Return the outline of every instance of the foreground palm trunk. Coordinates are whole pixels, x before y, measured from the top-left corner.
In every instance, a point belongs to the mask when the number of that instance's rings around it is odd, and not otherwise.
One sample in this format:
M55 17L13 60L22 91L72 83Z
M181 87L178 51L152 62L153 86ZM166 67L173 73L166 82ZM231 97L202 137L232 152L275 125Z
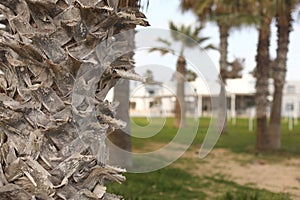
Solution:
M256 148L259 150L263 150L267 149L268 144L267 117L267 113L268 101L267 97L269 93L268 91L269 69L269 65L270 61L269 56L270 32L271 17L265 17L259 29L259 39L258 43L256 61L257 61L256 74L257 81L256 82L256 90L255 101L256 105L257 125L256 136L257 134L256 141Z
M276 64L273 70L276 73L273 73L274 83L274 87L273 102L271 112L269 128L269 149L279 149L281 145L280 133L281 127L281 117L282 101L283 89L285 82L287 57L289 40L289 34L291 30L292 17L291 16L292 9L288 2L281 1L278 7L277 22L277 27L278 43Z
M121 174L124 170L106 165L107 155L105 140L107 134L119 127L120 123L114 117L113 105L104 101L106 94L119 78L125 78L132 77L132 66L128 55L121 51L128 49L125 36L112 43L111 35L130 29L136 25L147 25L143 14L136 9L130 8L123 8L119 10L110 7L103 1L92 0L88 1L78 0L65 1L61 0L1 0L0 5L0 11L9 20L9 32L1 31L0 38L0 68L3 73L0 77L0 173L0 199L70 199L74 200L89 199L119 199L117 195L107 194L104 184L107 180L121 182L125 180ZM119 57L120 61L114 62L114 56Z

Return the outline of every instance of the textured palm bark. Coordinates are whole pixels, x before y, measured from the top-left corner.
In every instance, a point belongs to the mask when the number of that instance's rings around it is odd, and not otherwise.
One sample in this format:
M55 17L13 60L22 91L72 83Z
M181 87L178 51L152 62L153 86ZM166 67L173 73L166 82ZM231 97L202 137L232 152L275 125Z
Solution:
M221 88L219 102L220 111L222 111L222 113L225 109L225 114L221 115L226 117L224 125L222 130L222 134L228 133L227 132L227 104L225 100L224 102L222 96L226 96L225 86L227 77L226 78L227 72L227 63L228 47L228 43L229 29L227 26L220 23L221 24L218 24L220 31L220 61L219 59L220 71L221 78L223 82L222 84L221 82Z
M74 200L107 199L119 199L120 197L107 193L105 183L109 181L115 181L120 183L126 179L121 174L125 170L107 165L107 150L105 142L106 135L122 125L121 121L115 119L115 105L104 100L108 92L120 78L133 79L143 79L134 73L130 55L123 52L133 51L124 35L118 34L131 29L138 25L149 25L144 16L138 9L109 7L106 1L90 0L72 0L68 1L58 0L45 1L41 0L1 0L0 5L0 11L8 20L9 31L1 31L0 38L0 68L3 73L0 78L0 199L70 199ZM114 35L115 41L110 37Z
M256 77L257 79L255 87L256 89L255 101L256 105L257 125L256 134L256 148L259 150L266 150L268 146L268 141L267 118L267 113L268 101L267 97L269 94L268 87L269 83L269 68L270 60L269 56L270 34L270 30L271 18L264 17L263 21L259 29L259 39L258 43L256 60L257 64L256 69Z
M176 98L174 111L175 117L174 122L174 126L177 128L184 127L185 125L185 95L184 91L185 83L185 78L186 62L184 58L185 57L180 56L177 61L176 72L176 81L177 85L176 90Z
M278 39L277 43L278 45L277 50L277 54L276 63L273 70L274 88L273 101L272 105L271 112L269 127L269 144L268 149L273 150L279 149L281 145L281 138L280 134L281 128L281 119L282 101L283 89L285 82L286 73L287 57L289 41L289 36L291 29L292 18L291 13L292 11L290 5L286 4L278 7L277 24L277 33ZM283 9L285 5L287 9Z

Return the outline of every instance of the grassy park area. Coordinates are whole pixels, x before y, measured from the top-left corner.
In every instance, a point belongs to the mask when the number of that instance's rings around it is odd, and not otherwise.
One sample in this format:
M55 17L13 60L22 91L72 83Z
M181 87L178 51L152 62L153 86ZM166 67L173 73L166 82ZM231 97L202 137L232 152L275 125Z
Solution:
M288 121L283 119L282 134L282 146L281 150L273 152L257 152L255 149L255 130L251 132L248 129L248 119L237 119L237 123L234 126L229 120L228 125L228 134L221 135L214 149L208 156L203 159L198 158L198 152L208 127L210 120L209 118L201 118L199 128L197 134L193 143L181 158L167 167L153 172L138 174L126 173L127 180L123 185L112 184L109 190L124 196L124 198L134 200L145 199L154 200L171 198L175 200L188 199L252 200L261 199L283 200L300 198L299 187L300 189L300 174L297 170L300 166L300 126L295 125L292 131L288 129ZM162 129L157 134L150 138L144 139L132 138L132 144L133 152L146 152L153 151L161 147L170 142L177 133L177 129L173 128L173 123L172 118L167 118ZM149 122L146 118L132 118L132 123L142 126L147 126ZM151 122L151 126L145 130L151 132L151 129L156 130L154 126L159 126L161 119L155 117ZM135 134L140 129L132 125L132 133ZM187 126L184 131L189 134L189 127ZM188 123L194 123L191 119Z

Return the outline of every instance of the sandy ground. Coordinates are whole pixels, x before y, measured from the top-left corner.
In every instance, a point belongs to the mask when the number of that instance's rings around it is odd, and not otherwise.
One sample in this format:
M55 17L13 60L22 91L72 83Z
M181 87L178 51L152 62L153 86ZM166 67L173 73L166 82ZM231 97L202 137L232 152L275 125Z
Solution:
M250 185L254 187L268 190L274 192L278 192L289 193L293 199L300 199L300 158L286 159L282 161L270 161L257 159L254 155L244 154L237 154L227 150L221 149L215 149L205 158L201 162L197 162L196 167L193 173L198 176L221 175L227 179L225 180L230 180L242 185ZM183 156L198 159L196 152L189 152Z

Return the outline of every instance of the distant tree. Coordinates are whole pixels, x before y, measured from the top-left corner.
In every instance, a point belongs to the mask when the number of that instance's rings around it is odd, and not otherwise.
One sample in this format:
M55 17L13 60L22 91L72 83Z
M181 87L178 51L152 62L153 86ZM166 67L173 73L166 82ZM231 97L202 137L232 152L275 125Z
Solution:
M270 1L264 0L266 1L257 1L256 5L261 9L255 9L255 12L259 11L261 16L259 28L259 40L257 56L257 66L254 72L254 74L257 80L256 88L257 92L256 98L257 112L257 139L256 146L258 150L270 150L279 149L281 145L280 133L281 127L281 117L282 101L283 87L285 83L287 55L288 52L289 36L291 29L292 19L291 14L294 8L299 4L299 0L276 0ZM274 17L276 18L277 34L278 38L277 43L277 55L275 59L267 59L270 41L270 24ZM269 125L267 121L267 112L266 108L268 104L268 100L267 98L269 94L268 89L269 82L267 80L273 77L274 87L273 100L271 106L271 115Z
M269 72L269 78L273 78L274 76L273 77L274 71L274 70L276 63L275 59L271 58L270 59L269 63L270 61L270 65L269 69L270 67ZM250 74L254 76L256 79L256 75L257 71L255 67L251 72L250 70Z
M120 103L116 110L116 118L121 120L125 122L126 126L120 129L117 129L112 133L107 136L110 141L109 146L109 154L110 154L108 162L109 164L114 165L120 166L124 168L128 168L132 166L132 158L128 152L131 152L131 145L130 126L129 105L129 101L130 95L129 97L130 87L129 80L121 80L115 85L114 90L114 94L113 101ZM107 0L111 7L114 5L118 5L119 9L130 9L136 11L140 9L141 5L141 0ZM127 27L131 27L131 30L126 31L126 38L129 46L134 50L135 25L127 25ZM132 60L134 55L135 54L131 53L127 55L131 58L129 59ZM130 61L131 69L134 67L134 63ZM150 1L146 1L147 7ZM120 152L120 149L125 150ZM122 65L118 66L122 68Z
M237 58L233 61L228 63L228 67L227 67L225 75L226 79L228 79L241 78L242 76L242 70L244 69L244 65L245 59Z
M193 70L189 69L186 69L185 77L185 81L190 82L194 81L196 80L198 76L197 73L196 74ZM176 72L172 75L171 80L172 81L176 81Z
M187 82L190 82L195 81L198 76L197 73L196 74L193 70L187 69L186 71L185 78Z
M258 40L256 62L256 86L255 84L256 92L255 99L257 120L256 139L256 148L259 150L268 150L268 139L267 116L267 109L269 104L268 100L269 92L270 64L270 55L269 51L270 43L270 26L273 19L275 15L275 0L263 0L261 1L257 0L253 2L253 14L261 16L260 18L260 22L258 26L259 37Z
M292 25L292 12L295 7L299 4L299 0L276 0L276 15L277 37L278 37L277 44L277 57L273 63L272 70L272 77L274 80L274 87L273 100L271 109L270 124L269 122L268 133L269 141L268 149L272 150L280 148L281 144L281 138L280 134L281 128L281 117L282 103L283 87L284 87L287 68L287 57L289 41L289 36L291 31Z
M184 52L186 48L194 48L198 45L203 45L203 43L209 39L209 37L201 37L200 34L203 29L203 26L199 26L194 28L191 26L186 26L182 25L177 27L174 22L170 22L168 27L172 30L171 35L174 40L181 43L181 50L178 57L176 67L176 81L177 85L176 90L176 99L174 111L174 126L178 128L185 125L185 110L184 106L185 102L184 97L185 97L184 90L184 85L186 74L186 61L184 57ZM152 48L149 52L159 51L163 55L170 53L174 53L174 49L170 49L171 43L167 39L158 38L158 41L164 46ZM204 49L212 49L216 48L211 44L207 45L202 48ZM184 34L184 37L178 33ZM195 42L191 42L191 38Z
M252 17L250 7L251 4L246 0L237 1L235 0L231 1L225 0L202 0L181 0L181 7L183 11L191 10L199 19L202 22L210 21L214 22L218 25L219 29L220 44L219 46L220 58L219 62L220 70L220 75L222 79L221 87L220 96L225 96L225 87L227 78L237 78L239 77L238 73L234 76L236 74L231 71L232 67L228 61L228 39L230 31L234 28L239 28L242 26L256 24L257 22L257 17ZM222 111L227 107L226 102L225 103L221 97L220 100L220 107ZM227 126L225 122L222 133L227 133Z
M154 78L153 71L152 71L148 69L147 69L144 75L145 79L145 82L148 83L153 83L154 82Z

